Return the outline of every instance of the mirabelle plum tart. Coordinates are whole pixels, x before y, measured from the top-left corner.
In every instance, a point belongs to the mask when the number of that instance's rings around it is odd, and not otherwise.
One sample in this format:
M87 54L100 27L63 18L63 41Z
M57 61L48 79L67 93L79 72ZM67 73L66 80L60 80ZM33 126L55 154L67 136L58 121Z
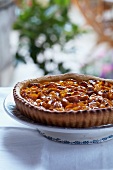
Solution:
M39 124L53 126L69 128L86 128L100 126L104 125L113 124L113 80L108 79L104 79L97 77L92 76L73 73L68 73L66 74L55 75L49 76L44 76L39 78L26 80L18 83L14 86L13 93L15 103L21 114L38 123Z

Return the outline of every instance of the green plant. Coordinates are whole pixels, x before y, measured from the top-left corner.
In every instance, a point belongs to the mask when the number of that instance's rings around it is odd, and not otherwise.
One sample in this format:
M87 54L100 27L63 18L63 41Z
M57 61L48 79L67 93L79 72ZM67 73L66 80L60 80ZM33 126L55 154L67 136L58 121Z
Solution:
M39 68L43 70L44 74L53 74L57 68L60 73L64 73L70 71L70 69L66 69L63 65L63 62L56 62L53 57L46 57L45 53L47 49L53 49L54 45L59 45L61 51L64 51L65 44L71 40L76 36L82 32L79 27L79 26L71 22L71 21L68 14L70 7L70 0L63 0L63 2L60 0L51 0L44 4L40 3L42 2L38 0L33 0L28 2L30 3L27 5L22 0L23 4L22 8L23 7L20 11L20 13L15 23L14 24L14 29L19 31L20 32L18 49L16 53L16 59L25 63L27 63L29 57L33 60L33 61L38 67ZM55 64L55 65L54 69L49 68L48 70L47 64ZM53 54L54 56L54 52L53 50Z

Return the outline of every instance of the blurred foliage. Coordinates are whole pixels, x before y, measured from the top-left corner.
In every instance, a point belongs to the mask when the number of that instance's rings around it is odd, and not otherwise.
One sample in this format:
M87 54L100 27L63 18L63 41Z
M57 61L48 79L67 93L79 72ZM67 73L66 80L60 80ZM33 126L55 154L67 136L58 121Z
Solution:
M93 59L89 61L91 62L88 62L83 65L82 66L80 70L81 73L86 74L95 75L93 76L101 77L107 79L113 79L113 50L111 49L112 50L108 50L105 52L106 51L99 53L95 58L91 58Z
M58 0L29 0L25 1L21 1L21 5L20 12L15 23L14 24L14 29L19 31L20 32L18 49L16 53L16 57L17 61L21 61L25 63L27 63L29 56L37 66L42 70L43 70L44 75L47 74L54 74L56 68L60 73L65 73L70 71L70 69L66 69L63 64L63 62L57 62L53 59L55 58L48 57L47 59L45 52L48 49L52 49L56 44L60 45L61 51L64 51L65 44L76 37L76 36L82 32L79 27L79 26L73 23L72 22L68 14L70 7L70 0L62 0L64 1ZM47 68L47 64L53 64L51 63L55 64L55 68L51 69ZM54 57L54 52L53 55Z

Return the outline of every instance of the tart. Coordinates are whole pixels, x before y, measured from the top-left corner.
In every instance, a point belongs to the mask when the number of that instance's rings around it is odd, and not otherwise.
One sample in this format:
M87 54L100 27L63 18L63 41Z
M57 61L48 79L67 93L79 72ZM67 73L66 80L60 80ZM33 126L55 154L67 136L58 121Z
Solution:
M65 74L48 76L44 76L39 78L26 80L18 83L14 86L13 93L15 103L21 114L29 118L35 122L45 125L55 126L59 127L76 128L86 128L105 125L109 124L113 124L113 80L108 79L104 79L97 77L87 75L72 73Z

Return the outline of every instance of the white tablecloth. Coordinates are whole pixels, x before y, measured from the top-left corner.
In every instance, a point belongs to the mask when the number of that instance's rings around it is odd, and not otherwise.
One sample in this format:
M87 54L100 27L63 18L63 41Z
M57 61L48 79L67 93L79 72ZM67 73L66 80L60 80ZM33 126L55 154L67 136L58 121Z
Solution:
M36 130L32 129L29 127L18 122L7 115L7 114L4 110L3 106L3 102L6 96L10 93L12 89L10 88L0 88L0 170L113 170L113 140L99 144L87 145L74 145L62 144L55 142L53 142L45 138L39 134Z

